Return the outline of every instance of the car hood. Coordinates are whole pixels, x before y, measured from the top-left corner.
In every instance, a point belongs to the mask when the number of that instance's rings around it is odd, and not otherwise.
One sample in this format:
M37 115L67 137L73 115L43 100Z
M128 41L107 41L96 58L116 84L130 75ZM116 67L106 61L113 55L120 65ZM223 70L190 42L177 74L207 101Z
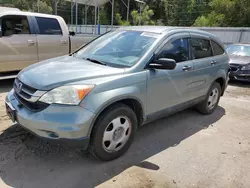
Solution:
M62 85L75 82L102 77L105 77L124 73L124 69L110 67L97 64L81 59L75 58L71 56L63 56L43 61L39 63L34 64L22 70L18 75L18 79L27 85L39 90L49 90Z
M250 57L248 56L237 56L231 55L229 56L230 58L230 64L241 64L242 65L250 63Z

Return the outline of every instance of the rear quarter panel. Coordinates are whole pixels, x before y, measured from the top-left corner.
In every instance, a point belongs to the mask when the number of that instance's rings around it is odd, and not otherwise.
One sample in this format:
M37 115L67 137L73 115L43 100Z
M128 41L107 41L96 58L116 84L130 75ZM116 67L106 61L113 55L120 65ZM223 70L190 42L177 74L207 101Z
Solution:
M217 79L220 78L223 78L225 82L226 85L228 75L229 67L229 58L227 54L226 53L224 54L219 56L215 56L215 60L219 62L217 66L218 66L217 71L212 72L213 74L212 79L211 77L212 83Z
M203 94L207 94L210 88L213 84L218 78L222 78L224 82L224 85L222 89L223 90L222 92L224 93L224 90L227 83L227 79L229 68L229 59L227 54L222 54L224 55L214 56L214 61L215 59L218 63L215 65L210 67L208 71L210 71L210 78L206 79L208 80L208 85L206 89L207 90L204 90L205 93Z

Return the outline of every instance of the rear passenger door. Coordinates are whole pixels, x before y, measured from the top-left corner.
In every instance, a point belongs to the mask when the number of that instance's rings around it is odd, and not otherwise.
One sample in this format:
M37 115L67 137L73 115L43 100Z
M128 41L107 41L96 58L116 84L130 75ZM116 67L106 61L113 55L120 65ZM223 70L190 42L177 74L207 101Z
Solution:
M191 34L191 54L193 61L194 73L192 86L193 90L192 91L192 99L193 99L204 96L207 92L211 84L211 80L213 80L213 72L216 71L216 62L214 61L213 52L209 37L197 34Z
M38 33L37 31L38 51L38 55L39 61L59 56L65 55L69 53L69 34L65 33L63 33L63 31L57 19L54 18L38 17L36 15L35 20L37 23L38 29L37 27Z

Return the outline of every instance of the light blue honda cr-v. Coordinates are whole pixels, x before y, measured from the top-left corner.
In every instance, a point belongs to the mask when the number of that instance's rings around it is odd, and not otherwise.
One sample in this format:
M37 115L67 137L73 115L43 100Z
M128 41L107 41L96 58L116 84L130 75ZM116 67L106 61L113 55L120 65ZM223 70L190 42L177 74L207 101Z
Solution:
M227 85L229 66L229 59L220 40L215 36L204 31L180 28L158 27L127 27L110 32L94 40L71 55L54 58L32 65L20 72L14 83L14 88L8 94L6 98L6 106L7 112L11 119L40 137L57 140L62 140L75 143L81 143L84 149L89 149L93 155L102 160L112 160L122 155L130 146L136 133L137 128L145 123L195 105L202 114L211 114L217 106L220 98L223 94Z

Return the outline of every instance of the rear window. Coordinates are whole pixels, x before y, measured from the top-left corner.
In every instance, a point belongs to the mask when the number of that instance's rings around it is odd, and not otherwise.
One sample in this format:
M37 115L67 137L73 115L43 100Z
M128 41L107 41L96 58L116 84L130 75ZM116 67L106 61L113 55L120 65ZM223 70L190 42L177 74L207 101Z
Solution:
M193 59L197 59L204 58L212 56L212 48L210 44L210 41L205 39L193 38L192 41L192 49Z
M220 55L224 54L224 50L223 49L220 45L213 41L211 41L213 49L214 55L217 56L215 55Z
M36 18L38 24L39 30L39 34L44 35L62 35L62 31L58 21L57 20L57 19L52 18L48 18L36 17Z

